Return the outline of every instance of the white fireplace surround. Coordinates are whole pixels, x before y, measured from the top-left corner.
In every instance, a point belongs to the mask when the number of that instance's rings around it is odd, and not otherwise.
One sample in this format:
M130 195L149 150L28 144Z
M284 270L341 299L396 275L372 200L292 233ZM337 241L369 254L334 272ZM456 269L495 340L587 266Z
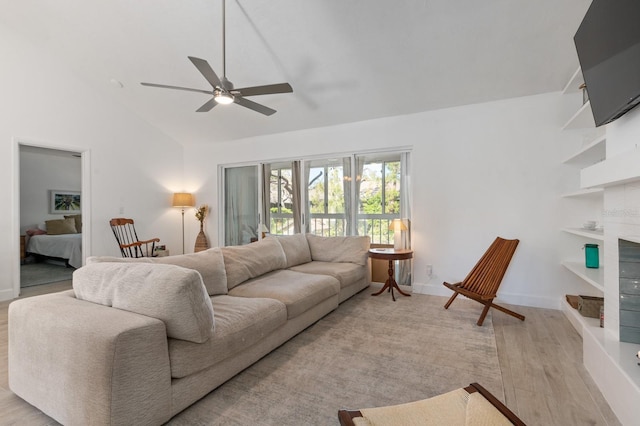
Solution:
M583 339L583 356L584 364L622 424L637 424L640 414L640 366L635 355L640 351L640 344L620 343L619 334L619 274L618 243L619 239L640 243L640 147L640 111L636 110L607 126L607 160L582 170L581 183L582 188L604 187L604 200L602 213L604 232L604 268L605 328L584 326L582 331Z

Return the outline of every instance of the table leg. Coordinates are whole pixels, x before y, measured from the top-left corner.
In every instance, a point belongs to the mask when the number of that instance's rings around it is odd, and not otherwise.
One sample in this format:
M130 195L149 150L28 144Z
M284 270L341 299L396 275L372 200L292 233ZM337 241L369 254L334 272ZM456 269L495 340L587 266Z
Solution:
M392 260L389 260L389 265L388 274L389 276L381 290L372 294L372 296L376 296L382 293L387 290L391 293L393 301L395 301L394 288L401 294L405 296L411 296L411 294L406 293L401 290L398 285L394 278L394 264Z

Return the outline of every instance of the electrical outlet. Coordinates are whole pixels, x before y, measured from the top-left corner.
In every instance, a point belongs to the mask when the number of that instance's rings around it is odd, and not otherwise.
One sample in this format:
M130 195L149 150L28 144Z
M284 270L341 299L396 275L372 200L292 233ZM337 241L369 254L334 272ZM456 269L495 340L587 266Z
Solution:
M426 272L427 280L431 279L431 278L433 274L433 266L430 264L429 263L426 267Z

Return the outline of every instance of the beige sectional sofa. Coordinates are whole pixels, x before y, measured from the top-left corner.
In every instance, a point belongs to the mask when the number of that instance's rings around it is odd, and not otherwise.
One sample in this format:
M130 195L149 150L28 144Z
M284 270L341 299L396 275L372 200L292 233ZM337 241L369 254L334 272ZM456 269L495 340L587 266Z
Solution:
M150 425L163 423L333 310L342 302L369 285L368 237L324 237L299 234L294 236L270 237L246 246L215 248L199 253L161 258L128 260L105 257L88 258L87 265L74 272L73 290L14 301L9 308L9 384L12 391L61 423L71 425Z

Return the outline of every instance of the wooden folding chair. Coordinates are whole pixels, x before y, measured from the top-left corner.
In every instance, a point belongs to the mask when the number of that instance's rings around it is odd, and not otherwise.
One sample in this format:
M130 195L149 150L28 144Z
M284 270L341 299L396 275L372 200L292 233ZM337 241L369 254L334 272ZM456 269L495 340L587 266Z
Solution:
M115 218L110 220L110 225L119 246L123 258L128 258L151 257L155 256L155 243L159 242L160 238L155 238L148 240L139 240L135 228L133 219L121 218Z
M484 305L484 308L476 325L481 326L488 312L491 307L524 321L525 317L504 307L494 304L493 301L514 253L519 243L518 239L508 240L497 237L482 257L463 281L455 284L444 282L445 286L454 291L454 293L445 305L446 310L460 293L461 294Z

